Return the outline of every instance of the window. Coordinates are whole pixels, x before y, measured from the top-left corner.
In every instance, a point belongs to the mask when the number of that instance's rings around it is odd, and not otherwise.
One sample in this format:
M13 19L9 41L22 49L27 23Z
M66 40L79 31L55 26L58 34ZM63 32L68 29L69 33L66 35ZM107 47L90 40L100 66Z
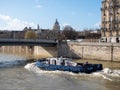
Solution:
M112 7L113 5L113 1L111 1L110 0L109 7Z

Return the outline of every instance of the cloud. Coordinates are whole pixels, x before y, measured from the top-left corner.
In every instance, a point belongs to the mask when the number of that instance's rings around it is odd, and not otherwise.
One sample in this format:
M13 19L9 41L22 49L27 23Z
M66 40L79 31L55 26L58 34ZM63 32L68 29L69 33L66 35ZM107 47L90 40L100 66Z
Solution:
M62 30L65 26L70 26L70 24L66 22L64 22L63 24L62 22L61 28L62 26Z
M0 22L4 23L1 25L0 26L0 30L23 30L25 26L26 28L26 26L29 27L35 27L36 25L32 22L23 21L16 18L10 18L12 17L5 15L1 15L0 13Z
M41 5L39 0L35 0L35 4L36 3L34 7L35 8L39 9L43 7L43 5Z
M96 28L100 28L101 26L101 22L100 21L94 24L95 29Z
M66 22L65 21L62 25L63 27L68 25L69 27L70 24Z
M1 15L0 13L0 19L2 20L9 21L10 19L10 17L5 15Z
M40 5L36 5L35 8L42 8L44 6Z

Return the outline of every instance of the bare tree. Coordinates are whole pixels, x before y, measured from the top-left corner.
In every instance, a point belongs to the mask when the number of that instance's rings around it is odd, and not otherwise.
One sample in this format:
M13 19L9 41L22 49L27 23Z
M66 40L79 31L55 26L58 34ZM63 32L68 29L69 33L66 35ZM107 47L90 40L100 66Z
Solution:
M25 39L36 39L37 37L36 33L35 32L31 30L27 30L25 34Z
M62 32L66 39L76 40L75 39L77 38L78 34L72 27L67 25L67 26L64 27L63 32Z

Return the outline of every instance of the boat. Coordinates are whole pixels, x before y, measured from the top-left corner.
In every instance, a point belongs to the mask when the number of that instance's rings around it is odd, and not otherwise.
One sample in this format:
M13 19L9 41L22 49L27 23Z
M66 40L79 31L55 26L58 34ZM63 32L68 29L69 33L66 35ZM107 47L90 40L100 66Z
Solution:
M58 58L46 58L40 59L35 62L35 66L36 66L41 69L43 70L54 71L56 70L61 71L66 71L76 73L87 73L88 74L94 72L101 71L103 69L102 64L91 64L87 62L85 63L77 63L72 61L72 59L68 58L64 58L60 57Z

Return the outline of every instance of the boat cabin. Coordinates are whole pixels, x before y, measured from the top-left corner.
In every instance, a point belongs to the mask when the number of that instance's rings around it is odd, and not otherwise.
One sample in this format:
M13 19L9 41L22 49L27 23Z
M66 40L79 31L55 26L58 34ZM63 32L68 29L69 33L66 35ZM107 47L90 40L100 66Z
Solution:
M43 62L46 64L56 65L69 66L76 66L78 64L76 63L71 61L71 59L65 58L48 58Z

